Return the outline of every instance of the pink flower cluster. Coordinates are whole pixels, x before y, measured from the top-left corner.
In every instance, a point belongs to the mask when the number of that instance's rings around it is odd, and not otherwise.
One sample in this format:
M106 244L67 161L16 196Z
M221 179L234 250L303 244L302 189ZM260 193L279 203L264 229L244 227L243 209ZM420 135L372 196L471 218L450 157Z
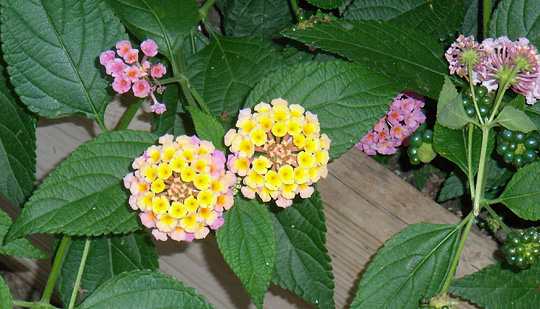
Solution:
M121 41L116 44L117 51L108 50L101 53L100 58L100 63L105 66L107 74L115 78L112 84L113 89L119 93L127 93L131 88L136 97L144 98L150 95L154 103L150 107L151 111L157 114L162 114L166 109L165 105L157 101L154 92L162 93L164 87L160 85L157 79L163 77L166 73L166 68L163 64L159 63L153 65L148 61L148 57L153 57L157 55L158 51L158 46L153 40L147 39L141 43L140 48L144 55L141 61L139 61L139 50L132 48L130 41ZM150 81L150 76L157 86ZM120 58L116 57L117 54Z
M385 155L390 155L395 153L404 140L420 126L426 119L421 109L425 104L421 96L411 91L404 91L397 96L386 113L386 116L380 119L373 129L366 134L356 146L358 148L362 150L369 155L374 155L377 153Z
M498 88L501 81L507 81L510 87L516 92L522 94L526 97L528 104L534 104L540 97L540 57L535 46L534 46L525 38L521 38L516 41L511 41L508 37L504 36L495 39L491 38L486 39L481 43L475 42L472 36L468 37L460 36L451 46L447 51L445 55L448 62L451 75L456 73L461 77L467 76L468 64L472 64L472 74L471 78L474 85L480 83L492 91Z

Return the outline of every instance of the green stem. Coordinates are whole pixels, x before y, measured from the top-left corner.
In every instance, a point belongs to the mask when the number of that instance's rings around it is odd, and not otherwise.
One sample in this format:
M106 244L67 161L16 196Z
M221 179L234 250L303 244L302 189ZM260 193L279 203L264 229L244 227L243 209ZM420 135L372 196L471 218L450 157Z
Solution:
M17 300L13 300L13 302L12 302L14 306L24 307L28 307L29 308L35 305L37 303L24 301Z
M483 23L483 37L484 39L488 37L489 29L489 23L491 19L492 7L492 1L490 0L483 0L483 15L482 19Z
M98 125L103 132L103 133L108 132L108 131L104 123L101 118L100 119L98 115L97 118L95 120Z
M472 79L472 66L470 65L468 65L468 75L470 78L469 77L470 90L472 95L473 105L475 109L477 116L481 125L485 124L484 123L484 120L480 113L477 102L476 101L476 95L474 85Z
M206 19L209 9L215 4L216 0L207 0L199 9L199 20L203 20Z
M502 221L494 210L488 205L484 205L484 206L488 211L493 219L495 219L499 224L507 233L511 232L511 229Z
M495 118L496 114L498 114L498 109L502 101L504 94L509 87L510 85L510 79L509 79L502 81L496 95L494 108L493 108L489 119L487 122L488 125L492 123L494 118ZM514 70L508 75L513 76L514 76L516 71L515 67Z
M122 130L127 129L127 128L138 110L142 104L143 100L142 98L137 98L124 114L123 118L119 125L118 124L117 130Z
M52 293L59 273L59 270L63 262L65 255L67 247L70 241L70 236L64 235L60 244L57 251L51 271L40 303L45 304L49 304Z
M81 261L73 289L69 305L68 309L69 308L70 309L74 308L75 302L77 298L77 294L78 294L81 281L85 266L88 255L91 242L90 237L87 237L86 242L85 240L85 245L81 259Z
M467 224L463 232L456 254L452 263L446 279L440 294L444 294L447 293L449 287L452 279L456 271L460 256L466 240L469 232L474 221L474 216L470 212L469 215L462 221L461 226L466 222Z
M473 203L473 213L477 217L481 209L482 203L484 197L485 187L485 181L487 174L486 170L487 166L487 152L489 137L491 126L481 126L482 134L481 150L480 155L478 171L477 179Z
M300 11L296 0L290 0L290 3L293 10L293 12L295 15L297 19L298 22L299 20Z
M468 174L469 186L470 184L471 197L474 201L475 193L475 187L473 171L472 166L472 157L473 132L474 126L471 122L468 125L468 151L467 156Z

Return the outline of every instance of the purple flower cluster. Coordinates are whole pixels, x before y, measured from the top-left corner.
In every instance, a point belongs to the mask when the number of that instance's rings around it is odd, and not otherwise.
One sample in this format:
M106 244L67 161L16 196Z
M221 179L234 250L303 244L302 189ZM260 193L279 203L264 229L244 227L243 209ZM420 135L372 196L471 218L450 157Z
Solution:
M362 150L369 155L374 155L378 153L385 155L394 154L405 139L419 127L426 119L421 109L425 104L421 96L411 91L404 91L397 96L386 113L386 116L380 119L373 129L366 134L356 146L358 148Z
M119 93L123 93L128 92L131 88L136 97L144 98L150 95L154 103L150 107L151 111L157 114L162 114L166 109L165 105L158 102L154 95L154 91L161 93L164 89L157 80L166 74L166 69L164 65L159 63L153 65L148 61L148 57L153 57L157 55L158 51L158 46L153 40L149 39L142 42L140 47L144 55L141 61L139 61L139 50L132 48L130 41L121 41L116 44L117 51L108 50L101 53L100 58L100 63L105 66L107 74L115 78L112 84L113 89ZM158 86L154 86L148 77L151 77Z
M449 65L451 75L455 73L462 77L467 77L469 66L471 66L472 76L468 77L472 79L473 84L481 83L491 91L495 90L503 83L518 93L523 94L526 98L528 104L534 104L540 97L540 58L536 48L525 38L521 38L516 41L511 41L508 37L504 36L495 39L491 38L486 39L481 43L476 42L472 36L468 37L460 36L451 46L447 51L445 55Z

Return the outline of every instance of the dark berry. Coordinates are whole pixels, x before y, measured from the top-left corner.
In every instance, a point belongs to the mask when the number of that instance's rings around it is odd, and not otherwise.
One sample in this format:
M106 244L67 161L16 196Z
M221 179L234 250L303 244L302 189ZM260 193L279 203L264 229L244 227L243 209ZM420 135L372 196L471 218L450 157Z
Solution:
M420 146L423 142L422 134L421 133L419 134L416 132L414 132L414 133L410 135L408 139L411 146L416 146L416 147Z
M480 104L478 107L480 115L483 117L485 117L489 115L490 111L490 107L484 104Z
M474 107L473 106L469 106L465 108L465 111L468 117L472 118L476 115L476 111Z
M538 148L539 142L537 139L531 136L530 136L525 139L524 143L523 143L525 148L528 149L534 150Z
M480 104L491 105L492 100L491 97L487 96L483 97L479 100L479 102Z
M512 141L514 133L513 131L506 129L505 129L500 133L504 141Z
M499 155L503 155L507 152L508 152L509 148L508 150L508 144L504 144L500 143L502 144L498 144L497 148L497 152Z
M465 107L473 105L472 104L472 99L468 97L463 97L462 100L462 102Z
M512 163L514 158L514 152L510 151L503 154L503 160L507 163Z
M520 167L524 165L525 162L523 156L521 155L515 155L513 161L513 162L516 167Z
M516 150L518 145L516 144L518 143L510 142L512 143L508 143L508 147L509 151L513 151L512 152Z
M522 155L526 163L531 163L535 161L538 157L536 152L533 150L527 149Z
M484 97L488 93L488 89L484 86L481 86L475 89L475 94L480 97Z
M433 140L433 131L428 129L426 129L423 133L422 138L424 142L431 143Z
M413 157L418 155L418 150L419 148L414 146L410 146L407 151L407 152L409 156L409 157Z
M410 163L413 165L419 165L421 162L420 158L416 156L414 157L410 157L409 160L410 158Z
M524 142L526 138L526 134L522 132L515 132L513 135L513 140L517 143L522 143Z

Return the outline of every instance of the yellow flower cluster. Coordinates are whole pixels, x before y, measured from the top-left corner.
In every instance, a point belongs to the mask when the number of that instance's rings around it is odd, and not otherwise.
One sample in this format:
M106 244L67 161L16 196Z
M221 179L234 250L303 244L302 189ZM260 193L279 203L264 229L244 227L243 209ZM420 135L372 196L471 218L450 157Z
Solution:
M309 198L315 189L311 185L327 175L327 164L329 160L329 154L330 140L326 134L320 134L320 126L316 116L297 104L288 105L287 101L279 98L271 101L271 104L261 102L254 107L254 114L249 108L241 110L236 125L237 129L230 129L225 136L225 143L233 154L228 157L228 168L239 176L244 177L241 190L244 196L251 199L255 198L256 194L265 202L274 199L279 207L289 207L297 193L303 198Z
M134 160L132 167L136 170L124 177L124 186L132 192L128 202L134 210L141 210L140 217L143 225L153 229L152 234L158 239L164 241L169 237L178 241L190 241L203 238L209 233L209 228L217 230L223 223L222 213L233 205L233 194L231 188L235 182L236 178L232 172L225 170L226 159L223 152L215 149L212 142L201 140L195 136L178 136L175 140L172 135L163 135L159 141L160 145L154 145L148 148L141 157Z

